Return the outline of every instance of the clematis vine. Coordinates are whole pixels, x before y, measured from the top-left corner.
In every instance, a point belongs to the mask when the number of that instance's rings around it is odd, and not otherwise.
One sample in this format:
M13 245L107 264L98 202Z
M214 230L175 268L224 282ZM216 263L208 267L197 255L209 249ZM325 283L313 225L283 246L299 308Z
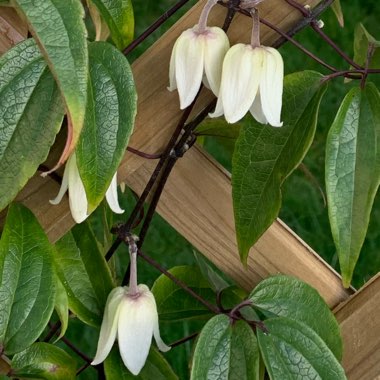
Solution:
M258 11L255 10L251 11L253 19L253 25L251 45L241 44L241 43L234 46L227 52L223 64L221 83L220 91L215 111L209 117L218 117L224 115L228 123L234 123L240 120L249 111L258 122L276 127L282 127L281 116L284 69L283 60L279 52L275 48L260 45L259 20Z
M169 77L170 84L168 88L171 91L178 89L180 101L180 108L184 109L192 103L196 96L200 88L202 81L217 96L219 92L221 78L223 59L230 46L228 38L225 32L220 27L208 27L207 24L208 15L213 6L217 3L217 0L209 0L206 4L201 14L198 24L182 33L175 43L172 53L170 62Z
M75 151L69 158L66 163L61 186L58 194L56 198L50 201L51 204L56 205L60 203L67 190L69 191L69 203L72 216L76 223L82 223L88 216L88 204L85 189L79 173L76 161ZM106 193L106 199L112 211L118 214L125 212L119 207L117 192L117 173L115 173L113 177L110 185Z
M136 263L137 249L134 237L129 237L130 257L131 266L129 287L118 287L112 290L108 297L101 327L97 350L94 360L91 364L96 365L104 361L110 352L115 341L117 338L120 354L124 364L132 374L138 375L146 362L153 336L160 351L166 352L171 349L160 338L157 308L154 296L146 285L143 284L137 285L137 267Z

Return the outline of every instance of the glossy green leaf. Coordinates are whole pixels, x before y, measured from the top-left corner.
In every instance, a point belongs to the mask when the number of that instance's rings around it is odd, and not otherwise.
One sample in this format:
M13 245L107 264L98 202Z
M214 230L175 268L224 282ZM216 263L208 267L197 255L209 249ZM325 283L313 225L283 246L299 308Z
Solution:
M153 347L151 347L146 363L138 376L132 375L124 365L117 348L115 347L107 358L104 363L104 368L107 380L178 380L178 378L162 354L158 350Z
M52 253L52 247L42 228L32 213L22 205L12 204L9 208L0 243L0 345L4 350L6 354L13 354L23 350L33 343L40 335L50 319L54 306L55 292Z
M343 369L334 355L329 349L323 340L309 327L295 320L281 317L266 320L265 323L268 333L264 333L260 330L257 331L258 342L263 359L271 380L295 380L300 379L309 380L323 380L327 379L342 380L346 379Z
M325 170L329 217L331 228L339 259L344 285L348 287L365 238L370 218L370 214L375 196L380 183L380 94L374 85L369 83L363 91L359 88L354 88L347 94L329 131L326 147L326 165Z
M191 380L259 380L259 352L256 338L250 326L245 321L238 321L231 324L230 318L225 315L216 315L203 327L195 348L191 373Z
M57 272L67 292L70 310L86 323L93 326L100 326L102 319L104 307L109 293L113 287L112 279L109 268L102 254L99 250L94 236L87 223L83 223L78 225L56 243L56 252L55 259L57 266Z
M287 75L284 81L284 89L282 118L284 125L280 128L275 128L257 123L250 115L243 120L243 126L236 144L233 158L232 179L232 186L234 210L238 244L241 260L245 263L247 259L249 249L273 222L279 213L281 202L281 186L283 182L301 162L308 150L313 140L316 127L319 105L326 88L321 81L322 77L319 73L308 71Z
M74 380L76 377L76 362L70 355L61 349L51 344L45 343L35 343L26 350L15 355L12 360L12 374L14 377L31 378L35 378L47 380Z
M68 126L69 130L67 143L59 163L65 162L77 143L84 121L86 102L88 69L87 34L83 18L84 10L80 0L11 0L18 10L27 20L31 33L36 40L58 84L67 109L69 119Z
M336 0L332 3L331 7L336 16L337 19L341 27L344 27L344 17L341 5L340 0Z
M0 210L4 208L18 193L28 180L36 171L39 165L45 160L62 122L64 113L59 91L34 40L28 39L12 48L0 58L0 146Z
M104 20L107 24L111 34L111 37L118 49L122 50L124 48L132 41L134 34L134 17L132 4L132 0L90 0L95 4Z
M378 68L380 65L380 41L376 40L366 29L363 24L359 23L355 28L354 43L354 61L360 65L365 67L367 60L369 47L372 45L374 50L370 61L369 68Z
M241 124L239 123L231 124L227 123L224 118L210 118L203 121L195 130L195 134L201 136L210 136L235 140L238 138L241 128Z
M56 292L55 305L55 310L58 315L59 319L61 323L60 334L56 340L58 340L64 336L68 326L68 315L69 311L68 298L66 290L61 281L57 275L55 275Z
M265 316L270 317L275 315L294 319L307 325L313 329L324 341L339 361L342 357L342 340L340 334L340 328L332 312L317 291L309 285L293 277L282 275L277 275L268 278L260 282L251 293L249 297L255 308L259 309Z
M204 317L209 316L213 313L184 290L178 286L165 275L161 275L155 282L151 290L155 297L160 321L169 321L185 319L197 317ZM216 297L208 282L197 267L193 266L178 266L169 270L169 272L188 286L200 296L213 304Z
M80 174L85 187L89 206L89 212L96 208L102 200L118 167L127 147L130 135L132 134L137 106L137 97L131 69L127 60L115 47L105 42L96 42L89 44L90 70L90 78L88 88L88 102L86 111L85 124L76 151L77 163Z

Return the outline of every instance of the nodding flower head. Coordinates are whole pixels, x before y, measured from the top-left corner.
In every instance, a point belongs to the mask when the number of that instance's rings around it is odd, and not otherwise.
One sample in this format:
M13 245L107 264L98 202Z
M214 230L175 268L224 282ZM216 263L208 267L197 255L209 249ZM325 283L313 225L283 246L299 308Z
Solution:
M198 24L182 33L175 43L172 53L170 62L169 77L170 84L168 88L171 91L178 89L181 109L188 107L194 100L201 86L202 80L206 87L210 88L216 96L218 96L220 84L223 60L226 53L230 47L228 38L225 32L219 27L207 27L207 21L208 15L211 9L217 2L217 0L209 0L206 4L201 14Z
M56 205L60 203L67 190L69 191L69 203L72 216L76 223L82 223L88 216L88 204L84 186L80 176L76 161L75 151L67 161L64 172L60 189L56 198L50 201L51 204ZM117 172L113 177L110 185L106 193L106 199L112 211L119 214L125 212L119 207L117 192Z
M110 352L116 338L118 342L121 357L125 365L132 374L138 375L145 363L149 352L153 335L159 349L164 352L171 350L162 340L160 336L157 309L154 297L146 285L141 284L137 286L137 292L130 293L130 287L118 287L111 291L108 297L102 322L96 355L92 363L96 365L104 361Z
M250 45L241 44L237 44L230 49L227 53L223 65L221 86L215 112L210 115L212 118L224 115L228 123L234 123L240 120L249 111L258 122L276 127L282 126L281 118L284 66L282 58L279 52L275 48L262 46L254 47Z

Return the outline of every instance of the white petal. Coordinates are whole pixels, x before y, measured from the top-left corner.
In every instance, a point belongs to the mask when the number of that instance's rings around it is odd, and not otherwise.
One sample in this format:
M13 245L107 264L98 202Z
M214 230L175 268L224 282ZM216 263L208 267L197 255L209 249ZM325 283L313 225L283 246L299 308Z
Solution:
M204 40L203 36L198 34L191 29L184 31L178 39L175 54L175 71L176 81L178 89L180 101L180 108L184 109L192 103L198 93L202 80L204 68Z
M125 365L133 375L138 375L145 363L148 355L151 344L155 322L157 317L157 311L153 296L148 293L142 291L139 297L134 299L129 297L124 300L120 309L118 329L118 338L120 354ZM138 289L141 289L140 284Z
M67 162L65 167L61 185L58 195L54 199L49 201L51 205L56 205L60 203L62 199L68 188L68 162Z
M260 123L264 124L268 124L268 122L263 112L261 102L261 98L260 91L258 91L252 106L251 105L250 111L253 117Z
M219 95L222 99L225 118L230 123L236 122L244 116L253 104L259 86L262 69L263 57L263 53L261 48L257 48L253 49L250 45L237 44L228 51L223 64L223 68L221 88Z
M178 39L177 39L173 47L173 48L170 60L169 71L169 86L167 89L170 91L174 91L176 88L177 90L177 85L175 75L175 56L178 43Z
M111 350L116 337L117 332L119 311L120 307L120 303L122 299L126 293L126 289L122 287L117 287L111 291L107 299L102 323L98 342L97 351L94 359L91 364L96 365L104 361L108 355Z
M224 114L223 103L221 96L219 96L217 102L216 107L214 112L209 114L209 117L214 118L222 116Z
M163 341L161 337L160 338L159 326L158 315L154 326L153 334L157 345L160 351L165 352L169 351L171 348L171 347L166 345Z
M262 79L260 84L260 88L262 107L263 112L270 125L277 127L282 126L281 117L282 99L283 87L284 67L282 58L280 54L275 48L265 47L265 60Z
M109 206L114 213L120 214L124 213L124 210L120 208L119 201L118 203L117 184L117 172L116 172L113 177L110 185L106 193L106 199L108 203Z
M219 93L222 71L223 61L226 54L230 46L228 38L225 32L221 28L217 27L209 27L204 37L205 42L204 59L204 67L207 80L209 87L213 92L217 97Z
M83 183L80 177L78 169L76 162L76 154L72 154L67 163L68 167L68 177L69 197L69 201L71 213L76 223L80 223L84 221L88 216L87 211L88 206L87 199Z

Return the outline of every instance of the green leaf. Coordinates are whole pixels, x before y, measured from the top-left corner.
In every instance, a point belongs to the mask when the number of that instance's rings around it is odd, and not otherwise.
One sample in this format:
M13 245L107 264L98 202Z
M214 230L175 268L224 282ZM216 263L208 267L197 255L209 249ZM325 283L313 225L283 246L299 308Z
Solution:
M90 78L88 86L88 102L86 111L85 124L76 151L77 163L80 174L85 187L89 206L89 212L93 211L101 202L124 155L133 129L137 106L137 97L131 69L127 60L116 48L105 42L96 42L89 44L90 72Z
M48 322L53 311L54 306L55 292L52 253L52 247L42 228L32 213L22 205L12 204L9 208L0 243L0 345L7 355L21 351L28 347L40 336Z
M76 377L76 365L75 361L71 356L61 349L51 344L45 343L35 343L26 350L15 355L12 360L12 377L34 378L49 380L74 380Z
M80 0L12 0L18 10L26 19L32 34L36 40L57 82L62 94L68 114L68 140L64 151L60 159L59 164L63 163L73 150L78 140L84 122L86 103L88 68L87 35L83 18L84 10Z
M132 375L124 365L116 347L111 352L111 353L104 362L104 368L107 380L177 380L179 379L163 356L158 350L153 347L151 347L146 363L139 375L137 376Z
M134 34L134 17L132 4L132 0L90 0L95 4L104 20L106 22L111 33L111 37L118 49L122 50L132 41Z
M340 0L336 0L332 3L331 7L336 16L337 19L341 27L344 27L344 16L343 14L341 5Z
M340 263L344 286L348 287L367 232L373 201L380 183L380 94L374 85L369 83L363 91L358 88L354 88L347 94L329 131L326 147L326 165L325 170L329 217L332 232Z
M268 278L260 282L251 293L249 297L255 307L261 311L269 318L275 315L294 319L305 324L311 328L322 338L338 360L342 360L342 351L343 349L339 326L332 312L317 291L309 285L293 277L282 275L277 275Z
M191 380L220 380L224 379L233 380L259 380L259 352L256 338L251 328L245 321L237 321L232 324L228 316L224 315L219 315L212 318L204 327L198 339L194 353L191 375Z
M61 323L60 334L56 340L57 341L64 336L68 326L68 314L69 310L68 299L67 293L65 288L57 275L55 275L56 292L55 303L55 310L58 315L59 319Z
M201 136L210 136L229 139L236 140L238 137L242 126L241 123L230 124L226 122L224 118L210 118L203 121L195 130L195 134Z
M0 142L0 210L4 208L18 193L28 180L36 171L38 167L46 158L52 144L63 120L63 107L57 86L45 63L36 44L33 39L28 39L17 45L3 55L0 59L0 124L1 137Z
M282 119L284 123L283 127L279 128L259 124L249 115L243 122L243 126L236 144L233 158L232 179L232 186L234 210L238 245L241 259L245 264L250 248L273 222L278 215L281 204L281 186L284 181L301 162L308 150L313 140L316 127L319 105L326 88L321 82L322 78L321 74L309 71L286 75L284 82L284 89Z
M343 369L336 358L321 338L312 329L300 322L283 317L265 320L265 325L269 332L265 333L260 330L257 331L258 342L263 359L271 380L295 380L300 379L321 380L328 379L341 380L346 379Z
M212 312L201 303L195 299L184 290L178 286L165 275L161 275L155 282L151 290L155 297L160 321L170 321L211 316ZM207 280L202 275L198 267L192 266L178 266L169 270L169 272L184 283L200 296L213 304L216 297Z
M212 288L216 292L221 291L233 285L233 282L230 280L221 272L199 252L193 251L197 263L202 274L205 279L207 279Z
M354 41L354 61L361 66L365 66L367 61L368 50L372 44L374 51L368 68L378 68L380 65L380 41L377 41L365 28L360 22L355 28Z
M113 287L112 279L109 268L102 254L99 250L94 236L87 223L83 223L78 225L56 243L56 252L55 259L57 266L57 272L68 294L69 308L84 322L95 327L99 327L101 323L105 304L109 293Z

